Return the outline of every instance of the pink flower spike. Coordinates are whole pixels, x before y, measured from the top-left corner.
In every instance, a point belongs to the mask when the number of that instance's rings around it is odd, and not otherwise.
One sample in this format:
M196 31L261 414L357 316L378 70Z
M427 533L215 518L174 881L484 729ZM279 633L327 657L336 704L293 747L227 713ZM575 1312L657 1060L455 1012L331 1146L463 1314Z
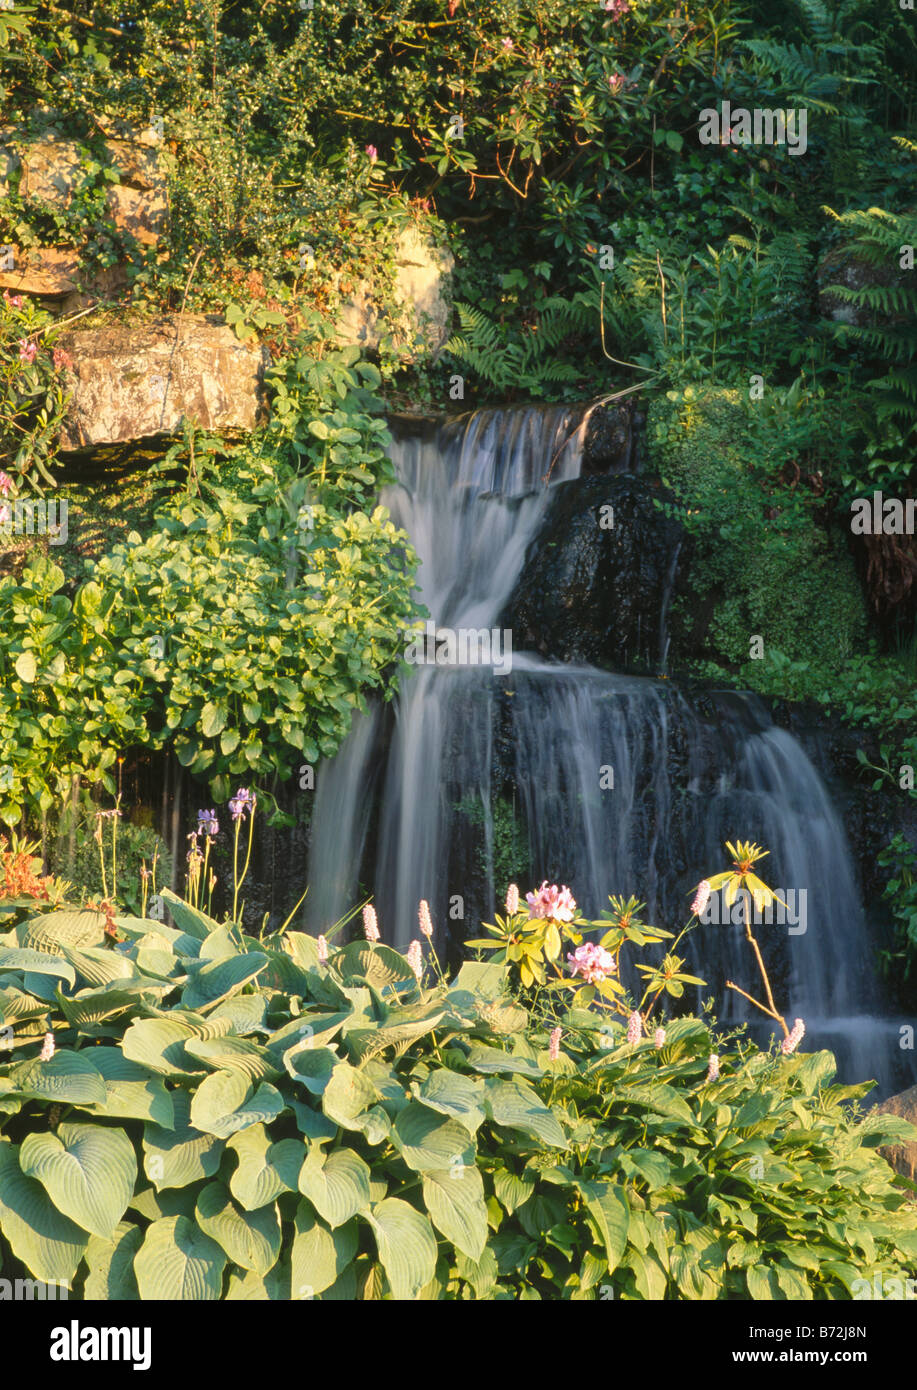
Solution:
M421 900L418 911L419 925L421 933L429 939L433 937L433 927L430 912L429 905L426 900Z
M795 1051L802 1039L805 1033L805 1026L803 1020L797 1018L789 1035L782 1040L781 1049L784 1055L789 1055Z
M317 939L318 960L321 964L327 962L329 953L327 940L324 935L319 935Z
M691 905L691 913L700 917L708 904L711 892L711 884L705 879L700 882L697 887L695 897Z
M558 1026L553 1029L550 1035L549 1044L549 1056L550 1060L554 1061L558 1060L562 1033L562 1029Z
M627 1042L630 1044L635 1044L640 1041L642 1034L642 1018L639 1012L635 1010L629 1015L627 1030Z
M416 978L419 984L422 980L423 970L422 950L420 941L415 939L410 944L406 954L406 959Z
M654 1037L654 1045L657 1050L662 1048L664 1046L666 1039L666 1031L664 1027L659 1027L655 1030Z
M507 891L505 908L507 916L514 916L519 910L519 891L517 885L510 884Z
M43 1062L50 1061L55 1054L55 1043L53 1031L47 1031L44 1037L43 1044L39 1058Z
M720 1073L720 1066L718 1054L710 1054L708 1061L708 1070L706 1078L706 1083L711 1083L719 1079Z
M376 913L372 905L368 904L363 907L363 918L364 932L366 940L370 942L377 942L380 938Z

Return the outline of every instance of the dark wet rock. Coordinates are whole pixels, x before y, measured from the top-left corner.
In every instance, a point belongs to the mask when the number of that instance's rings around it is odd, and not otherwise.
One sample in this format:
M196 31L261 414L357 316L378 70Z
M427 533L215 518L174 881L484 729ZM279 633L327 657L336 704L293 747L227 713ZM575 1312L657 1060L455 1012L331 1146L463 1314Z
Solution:
M558 485L536 544L531 548L504 621L513 631L514 646L561 662L589 662L603 667L661 669L664 663L667 611L684 551L682 525L655 505L667 496L662 490L631 476L580 479Z
M623 402L597 406L590 412L583 446L582 475L639 472L640 440L645 416L632 397Z

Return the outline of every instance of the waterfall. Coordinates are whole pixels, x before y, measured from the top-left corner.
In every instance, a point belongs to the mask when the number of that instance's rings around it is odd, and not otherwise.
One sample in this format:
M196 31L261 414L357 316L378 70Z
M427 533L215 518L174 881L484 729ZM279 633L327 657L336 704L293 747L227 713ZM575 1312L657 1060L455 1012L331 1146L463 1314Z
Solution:
M781 1009L806 1020L810 1045L834 1045L850 1080L876 1076L889 1089L896 1062L870 977L866 926L842 825L817 770L796 739L773 724L761 700L733 692L708 692L696 702L669 681L556 663L513 650L511 669L501 674L490 666L420 664L405 680L392 710L360 717L338 755L318 771L306 923L319 932L354 905L360 893L374 895L384 939L403 949L417 934L417 903L429 900L441 947L453 952L497 907L507 885L494 877L505 870L532 887L544 878L569 884L586 915L596 917L613 893L645 900L647 920L677 933L688 918L691 891L701 877L729 868L725 840L755 840L771 852L759 866L764 881L793 895L791 919L756 929ZM381 499L419 553L419 589L436 630L497 629L533 544L551 544L543 529L552 484L579 478L587 415L583 408L531 407L479 412L397 437L391 449L397 480ZM757 996L761 986L741 925L700 924L679 947L689 971L707 981L694 1002L714 996L716 1016L724 1023L747 1021L763 1041L773 1026L724 983L728 979ZM660 668L667 658L667 614L678 556L665 557L667 576L658 630ZM508 867L507 844L517 853Z

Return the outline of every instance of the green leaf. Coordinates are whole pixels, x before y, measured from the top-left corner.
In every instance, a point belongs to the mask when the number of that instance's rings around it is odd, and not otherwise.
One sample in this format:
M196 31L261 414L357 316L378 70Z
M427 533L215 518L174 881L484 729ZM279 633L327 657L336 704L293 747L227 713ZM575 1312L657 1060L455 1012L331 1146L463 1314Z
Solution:
M250 952L246 954L200 964L188 961L190 980L182 995L182 1002L185 1007L193 1009L215 1003L255 978L268 963L268 957L261 952Z
M104 1103L107 1095L102 1076L86 1055L60 1049L48 1062L38 1060L20 1064L10 1069L9 1078L18 1092L29 1097L61 1103Z
M249 1125L273 1120L284 1110L284 1103L280 1093L268 1083L261 1084L256 1091L244 1073L220 1071L209 1076L200 1084L192 1100L190 1116L192 1125L202 1132L224 1138Z
M480 1173L476 1167L467 1167L428 1171L423 1174L423 1191L426 1207L434 1226L461 1252L475 1262L481 1259L487 1239L488 1228L483 1183Z
M534 1090L521 1080L506 1081L488 1077L486 1084L486 1105L494 1123L502 1127L520 1130L552 1148L566 1149L568 1145L565 1135L553 1113L540 1099Z
M480 1044L475 1044L470 1047L468 1054L468 1065L474 1070L485 1074L502 1072L515 1073L539 1079L543 1076L543 1069L530 1059L504 1052L497 1048Z
M389 1282L394 1298L400 1300L414 1300L435 1273L437 1257L436 1240L428 1219L402 1200L395 1198L387 1198L372 1209L368 1219L374 1231L380 1260Z
M211 1135L202 1133L190 1125L190 1098L186 1091L174 1091L172 1095L175 1128L169 1130L153 1125L147 1125L144 1130L145 1172L157 1189L185 1186L200 1179L212 1177L219 1167L224 1146L223 1142Z
M180 930L199 940L204 940L215 930L219 929L220 924L206 914L188 904L167 888L161 888L158 893L168 904L171 915Z
M399 1112L393 1125L392 1138L405 1162L416 1171L454 1170L475 1165L475 1150L466 1128L455 1121L442 1116L416 1101L412 1101Z
M33 652L29 650L21 653L16 659L14 667L17 674L24 683L29 684L34 683L37 672L37 663Z
M390 947L357 941L350 944L335 955L334 964L345 983L351 979L363 981L381 991L387 986L414 986L416 982L413 972L404 957Z
M246 1210L254 1210L274 1201L281 1193L296 1191L300 1171L305 1157L305 1147L301 1141L287 1138L273 1144L264 1125L259 1123L238 1132L227 1141L227 1149L235 1151L239 1159L239 1166L230 1178L230 1191Z
M333 1229L342 1225L356 1215L368 1210L370 1203L370 1170L362 1158L352 1150L340 1149L325 1156L317 1146L310 1150L298 1176L299 1191L311 1201L318 1214Z
M441 1068L431 1072L420 1087L419 1098L426 1106L457 1120L473 1136L485 1118L484 1101L484 1086L483 1081Z
M364 1128L360 1118L376 1099L376 1089L363 1073L344 1061L335 1066L330 1080L322 1093L322 1108L329 1119L349 1130L358 1130Z
M629 1207L622 1193L613 1183L581 1181L577 1185L587 1210L592 1218L605 1248L609 1272L613 1272L620 1262L626 1247L630 1216Z
M148 1120L167 1129L171 1127L174 1116L172 1099L162 1080L157 1077L150 1077L143 1067L124 1057L120 1050L114 1047L93 1048L92 1058L103 1078L106 1092L106 1101L93 1106L96 1113L113 1118L127 1118Z
M220 1069L239 1072L251 1081L273 1080L282 1074L267 1049L250 1040L231 1035L225 1035L216 1039L193 1039L187 1043L185 1049L187 1054L203 1061L215 1070Z
M16 1257L23 1263L34 1278L48 1282L62 1282L69 1287L88 1244L89 1236L59 1211L40 1183L24 1175L20 1169L18 1149L7 1140L0 1140L0 1229Z
M219 1245L183 1215L155 1221L146 1231L143 1244L134 1261L134 1266L141 1300L218 1300L221 1295L226 1256Z
M76 974L72 965L63 958L35 950L14 948L0 948L0 971L24 971L36 974L42 974L62 979L71 987L75 986Z
M59 1210L87 1231L108 1240L112 1239L133 1194L138 1169L133 1145L123 1130L95 1124L73 1124L61 1123L55 1132L31 1133L24 1139L20 1152L20 1166L23 1173L40 1181Z
M215 1182L204 1188L197 1198L196 1219L201 1229L218 1243L233 1263L243 1268L264 1275L274 1266L279 1255L281 1242L281 1232L278 1212L275 1204L267 1204L255 1210L242 1211L233 1201L228 1191L221 1183Z
M134 1258L142 1243L142 1229L124 1220L118 1225L111 1239L91 1235L86 1252L87 1274L83 1296L85 1300L114 1301L139 1300L139 1293L133 1268Z
M494 1188L497 1199L510 1215L527 1201L534 1194L535 1182L534 1175L526 1172L521 1175L514 1174L504 1169L498 1169L494 1174Z
M161 1018L134 1020L124 1034L121 1047L125 1057L154 1072L181 1080L195 1080L205 1072L198 1060L187 1052L185 1044L198 1036L192 1028L177 1019Z
M291 1257L291 1280L290 1297L295 1300L311 1299L329 1289L352 1260L357 1248L357 1238L353 1227L344 1226L333 1232L314 1214L308 1202L304 1200L299 1203L294 1220L294 1236Z

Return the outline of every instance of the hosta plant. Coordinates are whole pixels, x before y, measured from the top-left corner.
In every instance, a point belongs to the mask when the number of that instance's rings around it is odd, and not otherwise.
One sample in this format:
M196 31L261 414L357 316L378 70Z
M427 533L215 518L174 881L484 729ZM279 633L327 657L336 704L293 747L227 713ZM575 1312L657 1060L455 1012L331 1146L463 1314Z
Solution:
M165 892L175 924L39 904L0 937L0 1057L0 1246L4 1274L64 1283L76 1299L584 1299L847 1298L856 1279L901 1274L917 1259L917 1221L906 1184L875 1150L913 1132L897 1118L862 1115L857 1104L870 1087L833 1087L831 1054L784 1055L714 1039L707 1023L685 1016L635 1040L621 1018L575 1001L549 1030L510 985L506 964L470 961L451 981L434 979L416 942L406 956L372 940L337 947L292 930L255 939Z

